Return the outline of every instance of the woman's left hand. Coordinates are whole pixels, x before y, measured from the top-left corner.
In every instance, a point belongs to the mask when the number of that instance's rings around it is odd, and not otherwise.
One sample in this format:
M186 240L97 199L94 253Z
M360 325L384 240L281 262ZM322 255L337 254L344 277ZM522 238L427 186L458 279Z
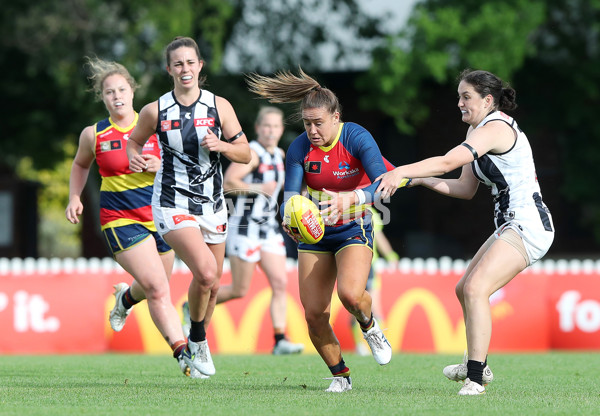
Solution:
M381 191L381 199L385 199L392 196L397 190L400 185L405 178L398 168L392 169L394 170L389 171L384 174L379 176L376 180L381 180L381 182L377 188L376 193Z
M216 135L211 129L207 129L207 132L200 144L203 148L208 150L212 152L223 152L226 143L219 139Z
M326 206L320 212L323 217L325 225L332 225L338 222L343 213L349 208L356 203L357 196L355 192L339 193L333 192L323 189L323 191L331 197L331 199L319 202L319 206Z
M142 167L142 171L154 173L158 172L159 169L161 165L161 161L160 160L157 156L149 154L141 154L140 156L144 159L145 163L146 164Z

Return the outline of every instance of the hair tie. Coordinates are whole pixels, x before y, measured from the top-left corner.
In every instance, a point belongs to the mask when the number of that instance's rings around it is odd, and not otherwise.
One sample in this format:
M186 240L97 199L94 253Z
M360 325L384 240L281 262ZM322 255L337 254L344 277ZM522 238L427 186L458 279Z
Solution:
M323 88L319 85L314 87L310 90L315 91L321 91L322 89Z

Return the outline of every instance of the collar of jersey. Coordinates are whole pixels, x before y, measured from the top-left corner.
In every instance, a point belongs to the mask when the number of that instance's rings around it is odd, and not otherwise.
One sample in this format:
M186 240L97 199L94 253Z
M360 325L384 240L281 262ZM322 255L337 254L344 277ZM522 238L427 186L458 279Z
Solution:
M341 135L342 130L344 123L342 122L339 127L338 132L335 139L334 140L329 146L319 146L319 148L325 152L327 152L331 150L337 143L338 142Z
M109 117L109 121L112 127L116 129L117 131L121 132L125 132L129 131L133 129L137 123L138 119L139 116L137 112L135 112L135 117L133 121L129 126L125 127L124 128L119 126L115 123L113 122L112 118Z

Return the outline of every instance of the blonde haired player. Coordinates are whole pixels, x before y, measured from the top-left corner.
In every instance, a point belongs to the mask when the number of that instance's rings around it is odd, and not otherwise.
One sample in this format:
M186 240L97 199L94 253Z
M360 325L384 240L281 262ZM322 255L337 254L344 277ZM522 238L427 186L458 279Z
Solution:
M178 314L171 301L169 282L174 260L174 252L156 232L150 205L155 174L160 166L160 156L156 136L152 136L143 148L141 155L145 163L143 171L130 171L126 150L127 140L138 120L138 115L133 108L133 98L137 84L125 67L117 63L89 57L88 62L94 91L98 99L102 100L110 116L82 130L78 149L71 168L69 201L66 211L66 218L72 223L77 224L83 211L81 195L88 177L92 161L96 160L102 180L100 191L100 223L107 245L115 259L135 279L130 288L125 282L115 286L115 305L109 317L111 327L116 331L121 331L133 305L146 298L150 314L156 326L173 351L174 357L179 359L181 370L189 376L189 371L180 356L185 346L185 340L179 322Z

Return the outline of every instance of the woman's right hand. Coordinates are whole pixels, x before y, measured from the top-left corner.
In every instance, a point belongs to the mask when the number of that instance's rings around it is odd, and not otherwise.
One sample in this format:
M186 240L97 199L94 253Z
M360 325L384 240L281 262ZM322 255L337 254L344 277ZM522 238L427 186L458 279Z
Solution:
M286 233L294 242L299 243L299 241L296 236L292 233L291 229L290 229L283 221L281 225L282 225L283 229Z
M67 220L74 224L78 224L79 220L78 216L82 214L83 210L83 206L79 198L74 197L70 201L66 209L65 213Z

